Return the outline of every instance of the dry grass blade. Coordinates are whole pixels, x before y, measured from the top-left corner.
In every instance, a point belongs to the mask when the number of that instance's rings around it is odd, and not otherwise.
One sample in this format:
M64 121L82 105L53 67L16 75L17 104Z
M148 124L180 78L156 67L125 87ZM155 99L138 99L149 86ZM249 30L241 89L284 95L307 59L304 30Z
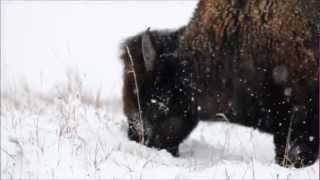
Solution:
M134 78L136 91L137 101L139 113L139 118L141 126L140 125L141 129L139 129L140 133L139 132L140 136L140 143L143 144L144 144L144 125L142 119L142 113L140 100L139 91L138 85L137 78L134 68L134 64L132 56L130 50L127 45L126 49L129 56L130 61L132 69L131 73L132 73Z
M289 158L289 152L291 139L292 131L292 122L295 116L295 111L294 113L290 119L287 138L286 139L286 144L284 157L282 163L283 166L287 167L289 163L292 163Z

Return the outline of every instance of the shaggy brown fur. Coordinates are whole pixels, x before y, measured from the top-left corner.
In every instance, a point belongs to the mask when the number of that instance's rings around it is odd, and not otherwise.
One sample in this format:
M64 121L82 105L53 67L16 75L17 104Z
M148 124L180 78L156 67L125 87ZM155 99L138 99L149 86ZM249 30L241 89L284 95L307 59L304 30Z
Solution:
M231 121L249 126L257 127L262 130L274 134L276 148L277 162L283 166L292 165L299 167L314 162L318 152L318 116L316 99L318 95L316 73L317 69L315 39L315 21L319 16L320 3L315 1L283 0L201 0L192 20L187 26L185 33L181 39L181 49L187 49L193 53L194 71L197 75L197 87L202 90L198 95L199 102L204 108L200 115L211 118L218 112L224 112ZM290 121L294 121L294 133L287 133L291 126ZM299 148L309 152L299 156L297 152ZM316 143L309 143L308 136L316 138ZM291 141L286 138L290 135ZM305 155L309 153L314 155Z
M182 31L160 34L155 32L151 33L151 38L157 57L154 62L146 61L143 56L141 43L142 33L126 41L124 45L130 47L136 65L134 69L138 75L138 83L141 89L143 120L147 127L147 131L144 135L148 141L146 145L160 148L164 148L177 155L178 146L187 136L197 124L198 119L209 119L216 118L218 113L224 113L228 119L232 122L256 128L274 135L274 139L277 163L286 167L290 166L301 167L309 165L316 161L318 153L319 130L317 98L318 94L316 73L317 69L315 39L315 21L319 16L319 3L314 0L307 1L297 0L201 0L190 23ZM125 112L128 118L130 139L137 140L136 123L137 105L132 76L125 74L124 79L124 98ZM128 64L128 56L125 52L122 57L125 63L125 72L132 69ZM154 65L150 72L146 71L150 63Z
M270 65L275 68L278 65L287 65L290 70L290 74L292 81L302 80L301 77L311 83L309 80L315 77L316 65L314 46L314 39L312 34L314 26L313 22L306 18L297 0L290 0L286 1L280 0L204 0L199 3L198 8L184 35L185 42L188 48L201 54L216 54L219 56L224 56L222 54L226 44L231 43L237 43L230 46L237 46L239 53L239 61L251 61L258 65L265 66ZM223 60L225 58L214 58L213 61Z

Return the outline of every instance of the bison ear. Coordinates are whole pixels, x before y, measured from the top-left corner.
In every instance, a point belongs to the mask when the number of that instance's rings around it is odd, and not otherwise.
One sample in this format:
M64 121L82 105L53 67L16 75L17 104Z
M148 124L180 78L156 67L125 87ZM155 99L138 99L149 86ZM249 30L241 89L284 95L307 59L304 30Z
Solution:
M146 70L148 71L152 71L154 64L154 62L156 58L156 52L152 42L150 33L150 29L149 27L143 35L141 44L142 46L142 53Z

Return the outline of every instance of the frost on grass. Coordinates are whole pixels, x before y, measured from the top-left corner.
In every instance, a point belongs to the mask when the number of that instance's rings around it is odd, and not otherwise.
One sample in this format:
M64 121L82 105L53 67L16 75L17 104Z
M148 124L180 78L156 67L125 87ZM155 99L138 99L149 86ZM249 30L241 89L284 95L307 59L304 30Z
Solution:
M98 92L91 95L84 92L81 79L72 73L68 75L67 81L55 86L55 92L47 96L36 94L26 88L18 93L6 94L1 94L1 178L87 178L91 179L108 178L125 178L129 179L148 178L172 178L183 179L187 178L234 179L257 179L261 178L274 179L294 179L301 178L314 179L318 178L319 170L318 163L310 167L299 169L286 169L274 164L274 148L271 136L259 132L255 130L230 124L202 122L184 143L180 147L181 157L177 158L173 157L164 150L160 151L152 149L128 140L126 135L127 127L126 120L121 110L121 104L117 99L101 100Z

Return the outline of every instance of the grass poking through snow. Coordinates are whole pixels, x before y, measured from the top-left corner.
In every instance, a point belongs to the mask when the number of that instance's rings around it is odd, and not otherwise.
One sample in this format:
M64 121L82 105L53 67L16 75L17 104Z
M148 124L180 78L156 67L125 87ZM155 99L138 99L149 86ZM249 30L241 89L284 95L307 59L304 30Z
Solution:
M128 140L126 135L127 127L126 120L122 112L122 107L119 98L103 100L100 96L100 92L92 93L84 93L82 81L76 74L70 73L66 81L56 86L52 95L40 95L33 92L28 88L22 88L18 93L1 93L1 174L2 178L85 178L93 179L108 178L125 178L129 179L148 178L173 178L180 179L191 178L230 179L295 179L299 178L318 179L319 167L318 163L310 167L299 169L286 169L276 165L273 159L274 155L272 137L252 129L224 123L201 122L192 134L180 147L181 157L177 158L173 157L164 150L158 151Z

